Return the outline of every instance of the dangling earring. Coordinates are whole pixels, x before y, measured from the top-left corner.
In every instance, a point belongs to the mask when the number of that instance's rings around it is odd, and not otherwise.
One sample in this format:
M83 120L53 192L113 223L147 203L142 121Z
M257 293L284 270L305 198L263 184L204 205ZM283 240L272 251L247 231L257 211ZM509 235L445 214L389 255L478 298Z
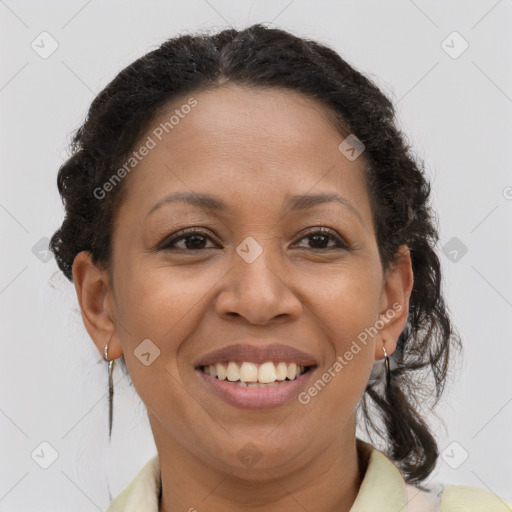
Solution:
M109 439L111 439L111 435L113 418L113 381L112 377L115 360L114 359L110 360L108 358L108 344L110 343L111 337L104 348L104 358L108 363L108 377L109 399Z
M383 347L382 347L385 357L384 363L386 375L386 385L390 387L391 379L390 367L389 358L386 350L383 345Z

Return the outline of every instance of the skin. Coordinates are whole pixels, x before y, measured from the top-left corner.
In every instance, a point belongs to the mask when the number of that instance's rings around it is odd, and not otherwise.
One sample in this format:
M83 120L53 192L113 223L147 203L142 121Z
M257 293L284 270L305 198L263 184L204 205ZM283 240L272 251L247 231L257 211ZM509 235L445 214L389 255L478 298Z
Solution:
M100 354L109 339L109 358L124 357L136 390L146 406L160 461L163 493L160 512L195 509L214 511L348 511L356 498L364 471L355 443L356 409L375 361L393 353L398 338L406 323L413 278L409 249L401 246L399 263L393 271L382 272L368 195L362 173L364 156L350 162L337 148L344 136L336 129L324 107L311 99L290 91L230 85L193 93L199 104L133 169L126 182L127 192L116 219L113 236L112 274L92 264L88 251L78 254L73 264L73 277L84 323ZM306 406L295 400L276 408L254 411L237 409L215 397L197 375L191 362L200 354L245 340L263 344L274 341L289 344L314 355L319 364L316 373L318 379L367 327L371 326L397 303L403 307ZM180 202L167 204L147 217L149 210L167 193L179 191L211 194L227 202L233 213L217 212ZM284 208L288 196L335 191L352 203L362 219L334 201L295 212ZM175 248L151 251L164 239L189 227L201 228L207 236L175 242ZM144 339L150 339L162 352L149 366L143 365L133 352ZM249 265L235 249L249 235L263 248L263 253ZM250 441L262 456L255 465L247 469L236 455ZM188 97L173 102L151 125L143 139L185 102ZM310 238L321 227L330 228L349 248L336 248L336 237Z

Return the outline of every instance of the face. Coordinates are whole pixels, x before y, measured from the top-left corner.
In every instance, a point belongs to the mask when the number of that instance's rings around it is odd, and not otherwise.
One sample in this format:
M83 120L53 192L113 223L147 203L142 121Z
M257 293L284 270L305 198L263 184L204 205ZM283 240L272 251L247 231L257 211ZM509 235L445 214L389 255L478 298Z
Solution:
M154 120L138 148L151 138L155 144L128 175L126 195L116 218L113 236L112 280L91 265L84 252L75 260L74 273L85 323L100 352L111 334L109 357L124 356L133 384L145 404L160 454L172 445L215 468L245 475L244 454L256 456L260 470L288 471L308 463L334 442L353 442L356 406L364 391L375 359L383 358L382 343L390 355L406 320L412 277L408 252L394 271L383 274L363 171L363 155L352 162L337 148L344 138L334 126L323 106L301 95L278 89L256 89L232 85L194 93L172 104ZM276 384L245 387L218 379L223 370L214 365L219 362L232 380L276 380ZM177 109L179 113L168 133L161 127ZM380 318L378 334L363 336ZM294 363L307 369L298 379ZM95 296L102 307L93 307L88 298Z

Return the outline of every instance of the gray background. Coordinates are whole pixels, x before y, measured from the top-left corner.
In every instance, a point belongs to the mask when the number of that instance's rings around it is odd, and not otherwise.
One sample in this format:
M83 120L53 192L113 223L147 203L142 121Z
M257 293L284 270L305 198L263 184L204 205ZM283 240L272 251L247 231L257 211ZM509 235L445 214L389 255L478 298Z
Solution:
M0 363L0 511L103 511L109 503L107 480L115 497L156 451L143 406L116 367L114 431L111 448L107 442L107 367L83 327L73 286L59 274L54 259L45 257L44 244L62 221L63 211L56 187L56 171L66 156L70 133L79 126L93 97L126 65L178 32L245 26L264 21L334 46L344 58L374 79L396 102L400 121L418 155L425 159L433 187L433 201L439 216L441 240L439 247L445 278L445 295L465 345L465 356L438 412L446 423L432 419L442 454L432 480L484 487L512 501L512 346L508 321L512 311L510 222L512 215L512 179L510 159L512 134L511 1L327 1L275 0L271 2L211 0L131 2L71 1L60 2L0 0L1 75L0 80L1 179L0 198L1 251L0 302L2 349ZM59 47L45 59L39 53L51 50L52 38ZM470 47L459 55L466 40Z

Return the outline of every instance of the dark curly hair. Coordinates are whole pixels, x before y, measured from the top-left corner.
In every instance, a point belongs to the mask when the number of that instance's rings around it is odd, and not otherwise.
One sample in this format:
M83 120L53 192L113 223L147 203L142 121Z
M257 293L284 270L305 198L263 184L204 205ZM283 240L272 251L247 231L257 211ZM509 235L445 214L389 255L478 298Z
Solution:
M170 101L187 94L228 83L250 86L285 88L315 99L326 107L337 121L341 133L355 135L364 145L365 175L383 270L396 264L397 250L403 243L410 248L414 279L407 322L392 357L390 383L370 379L357 411L363 414L367 434L372 430L385 442L384 452L397 464L407 482L418 485L434 470L439 454L437 443L419 410L429 399L433 399L432 408L439 401L447 380L450 356L455 348L460 349L460 338L453 327L442 295L440 261L435 251L438 235L433 211L429 204L430 186L425 177L423 163L413 156L403 134L397 126L393 104L371 80L356 70L329 47L291 34L285 31L257 24L243 30L227 29L215 34L183 35L168 40L121 71L92 102L86 120L73 137L70 157L59 169L57 183L66 211L62 226L51 236L50 247L62 272L72 282L72 266L75 256L82 251L89 251L94 263L111 272L111 237L113 223L129 177L113 189L106 200L99 201L93 192L109 179L130 153L151 122ZM379 427L370 408L375 408L383 424ZM425 377L433 377L429 389Z

